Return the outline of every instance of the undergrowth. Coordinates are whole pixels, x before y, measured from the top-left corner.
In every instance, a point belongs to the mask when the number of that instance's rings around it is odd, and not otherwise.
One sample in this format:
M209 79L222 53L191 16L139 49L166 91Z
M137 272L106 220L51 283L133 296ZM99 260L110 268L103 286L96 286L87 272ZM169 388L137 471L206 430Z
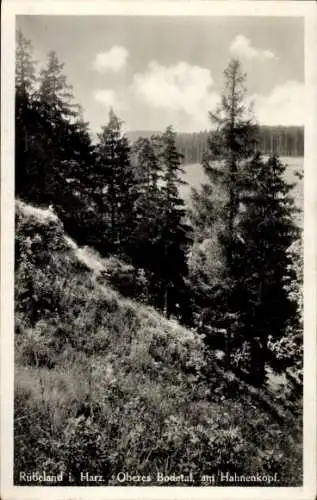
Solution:
M301 429L298 417L286 411L284 421L279 421L235 380L224 377L216 366L216 358L206 352L202 338L174 322L166 320L153 309L122 297L109 286L106 279L98 279L103 265L102 259L95 266L93 253L88 256L65 236L61 222L51 213L16 202L16 268L15 291L16 327L15 338L15 416L14 420L15 466L15 484L21 484L20 471L38 471L53 475L64 472L63 484L81 485L81 472L103 475L103 485L119 484L117 478L120 472L151 477L150 485L157 484L157 471L167 475L192 473L195 485L201 485L201 476L227 472L239 474L277 474L278 482L272 486L296 486L302 483Z

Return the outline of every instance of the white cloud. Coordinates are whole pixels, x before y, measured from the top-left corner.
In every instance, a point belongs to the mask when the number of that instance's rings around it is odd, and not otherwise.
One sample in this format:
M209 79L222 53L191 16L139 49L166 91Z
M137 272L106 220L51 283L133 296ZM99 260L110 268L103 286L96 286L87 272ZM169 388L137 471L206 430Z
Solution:
M208 116L208 110L213 109L219 97L213 89L213 81L210 70L184 62L179 62L173 65L165 66L153 60L148 65L147 69L142 73L135 74L133 80L132 89L136 96L148 105L153 108L165 110L167 119L180 130L191 130L209 128L210 124Z
M264 50L258 49L252 46L251 42L248 38L241 34L239 34L234 38L229 47L229 51L235 56L251 60L258 59L267 59L265 60L273 59L277 59L276 55L272 51L268 50Z
M93 94L95 100L103 105L106 109L110 110L110 108L112 108L116 111L125 109L125 105L118 97L114 90L110 89L96 89Z
M129 54L127 49L125 47L114 45L109 51L105 52L101 52L97 54L93 63L94 68L98 71L102 73L104 72L111 71L117 72L122 69L125 65Z
M296 81L288 81L279 85L278 85L266 96L258 94L251 96L250 100L254 102L254 111L258 121L260 124L275 125L300 125L304 124L305 114L305 97L304 84Z

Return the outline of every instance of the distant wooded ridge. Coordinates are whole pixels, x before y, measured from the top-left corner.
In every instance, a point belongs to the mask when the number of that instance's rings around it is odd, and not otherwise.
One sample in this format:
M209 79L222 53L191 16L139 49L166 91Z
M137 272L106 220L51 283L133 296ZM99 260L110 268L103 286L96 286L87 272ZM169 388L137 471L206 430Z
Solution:
M259 137L260 142L259 149L264 154L277 154L280 156L304 156L304 127L300 126L260 126L260 132ZM207 149L207 139L210 131L202 131L191 133L177 133L176 140L177 149L184 155L184 163L201 163L202 156ZM126 134L132 143L139 137L149 137L160 132L154 131L131 131Z

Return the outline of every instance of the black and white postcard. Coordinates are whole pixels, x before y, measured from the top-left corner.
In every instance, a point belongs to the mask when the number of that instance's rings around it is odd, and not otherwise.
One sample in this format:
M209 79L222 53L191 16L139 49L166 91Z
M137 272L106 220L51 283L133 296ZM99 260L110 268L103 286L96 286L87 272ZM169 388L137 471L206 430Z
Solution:
M317 7L315 2L194 2L76 2L72 0L60 2L5 2L2 25L1 252L1 416L2 500L54 498L158 499L217 498L313 500L316 489L316 305L317 37Z

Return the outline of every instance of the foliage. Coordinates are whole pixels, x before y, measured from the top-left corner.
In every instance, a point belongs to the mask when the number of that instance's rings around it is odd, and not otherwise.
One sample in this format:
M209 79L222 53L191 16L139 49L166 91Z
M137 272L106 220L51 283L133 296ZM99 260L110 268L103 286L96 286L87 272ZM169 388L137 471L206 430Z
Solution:
M215 473L226 463L226 470L247 475L255 470L263 474L278 472L281 484L300 485L301 441L297 421L285 413L285 424L280 424L233 382L222 377L214 370L215 360L208 359L201 336L183 328L175 321L169 321L152 309L123 298L109 288L106 280L99 284L92 269L78 260L79 249L65 238L61 222L50 212L17 202L16 245L17 251L16 274L16 313L15 436L15 483L20 485L19 472L26 470L44 470L52 474L64 472L63 484L82 485L80 472L87 471L103 475L103 485L119 484L117 473L126 469L133 474L151 475L150 485L157 484L157 469L165 474L194 472L194 484L200 485L200 472ZM33 294L22 295L32 283ZM107 260L100 260L99 264L104 263L106 271ZM32 309L39 314L32 319ZM73 481L69 484L69 472Z
M138 190L138 197L136 201L136 207L137 221L133 232L130 237L129 254L136 269L136 275L143 283L144 287L141 293L143 301L153 305L159 307L158 292L161 269L157 262L158 255L161 249L162 229L164 224L163 217L163 200L161 187L163 172L163 167L160 160L161 142L161 138L157 136L153 136L149 138L140 138L133 146L133 163L136 175Z
M294 356L294 334L298 344L301 335L298 331L298 316L296 303L287 292L287 287L292 288L295 278L289 248L298 236L298 230L294 221L296 212L291 194L292 187L284 179L285 167L275 155L266 161L256 152L258 130L244 104L245 91L244 78L238 61L232 60L225 72L225 88L219 108L216 113L209 114L218 127L210 136L208 154L204 156L203 165L210 182L201 186L200 192L193 190L191 220L194 229L195 241L190 262L191 287L194 295L195 309L200 328L205 333L215 330L223 329L227 354L226 362L245 374L249 374L254 384L264 384L266 375L266 365L286 367L285 345L289 346L289 363L298 363ZM209 333L206 338L209 343L212 339Z
M298 236L298 230L294 221L294 201L290 194L292 187L285 182L283 176L286 167L275 157L269 158L265 163L262 159L259 154L245 167L246 189L244 194L241 198L244 210L238 225L240 238L235 245L235 277L238 283L236 302L239 308L241 327L245 338L251 342L251 362L250 373L262 383L265 377L265 363L271 361L267 352L268 335L275 341L285 335L287 324L296 320L296 307L293 302L289 300L284 284L291 284L294 280L295 276L291 265L292 261L288 249Z
M214 244L208 247L209 251L214 252L220 256L214 260L221 264L221 268L216 270L215 274L217 278L208 279L212 273L212 269L205 268L204 264L208 258L195 260L202 268L196 266L195 271L191 273L191 281L199 316L207 313L210 318L209 323L218 327L219 323L224 321L228 337L227 346L231 346L233 338L237 340L235 323L240 312L237 302L235 248L235 243L239 236L238 225L240 213L240 198L245 186L245 173L246 164L252 160L257 140L257 127L253 120L251 112L246 107L244 103L246 91L244 84L245 77L237 60L232 60L224 74L225 84L220 103L215 113L210 113L210 118L217 128L210 135L208 145L208 152L204 155L202 165L209 180L209 184L203 185L200 192L193 191L193 206L191 218L197 243L212 237ZM230 362L230 353L227 351L227 362ZM200 279L201 275L206 275L207 279ZM213 267L212 258L208 260Z
M180 176L182 171L181 166L181 156L176 147L175 140L175 133L170 126L168 127L162 137L162 152L163 174L162 201L162 222L160 247L157 255L160 268L161 285L160 296L161 307L166 313L168 317L172 314L178 316L178 308L179 306L181 316L185 319L186 313L188 322L190 319L190 309L188 300L186 283L184 279L187 275L187 255L191 241L190 228L186 223L185 216L186 215L184 203L179 194L179 187L182 183Z
M295 485L301 465L300 395L302 368L302 259L296 258L298 232L295 226L291 187L282 180L285 168L275 155L266 161L256 152L258 128L245 104L245 78L237 61L232 61L225 72L225 87L219 109L210 115L217 128L211 135L203 163L209 182L193 192L191 213L187 211L180 194L183 161L173 129L137 141L131 149L120 120L111 110L108 123L101 129L96 146L92 144L82 110L73 101L72 90L64 74L64 66L53 51L37 76L30 42L19 32L17 38L16 91L16 195L24 200L16 202L15 267L15 348L16 370L15 414L15 480L19 483L19 470L44 470L65 473L63 483L81 484L82 470L102 474L105 484L118 484L117 473L124 470L151 476L151 484L157 484L155 473L194 473L194 484L199 484L199 471L217 474L225 462L228 471L239 473L279 473L280 484ZM279 394L279 410L264 389L252 388L232 373L231 369L250 376L253 384L263 384L268 363L274 371L286 373L296 389ZM226 372L220 370L216 348L225 352ZM294 408L286 408L285 399L294 402Z
M94 201L97 211L97 218L102 219L102 229L104 234L100 237L100 243L96 246L101 249L104 255L111 253L120 256L125 255L128 243L129 235L134 229L135 223L135 215L134 202L137 196L135 176L130 161L130 151L128 141L121 131L121 122L111 109L109 116L109 120L107 125L103 127L101 132L98 136L98 142L96 148L97 154L97 158L93 176L94 190Z
M182 183L181 178L181 156L175 146L175 134L169 126L164 134L138 140L134 145L134 160L139 194L136 205L137 223L131 239L130 252L132 261L138 270L142 270L142 276L146 289L146 300L169 316L173 315L185 322L189 322L191 318L186 280L187 272L187 254L191 242L190 235L190 229L186 223L186 212L184 202L179 194L179 188Z
M281 372L285 371L289 378L291 389L294 394L302 394L303 370L303 246L302 239L298 237L287 250L289 261L288 270L294 278L287 281L284 287L289 300L293 305L296 312L288 319L286 328L283 336L277 339L270 336L268 340L268 346L269 350L272 354L272 360L271 364L277 372Z
M276 154L283 157L293 157L304 156L304 127L300 126L277 126L259 125L259 139L258 148L261 153L265 155L269 155ZM208 150L208 138L211 132L204 131L189 133L177 133L176 142L177 147L184 157L184 164L192 164L201 163L203 156ZM141 133L145 136L145 131Z
M87 220L89 213L90 170L94 160L94 152L88 132L88 124L84 122L80 108L73 103L72 90L63 72L64 65L60 63L55 52L51 51L48 55L47 62L37 76L32 56L32 47L30 41L26 40L21 32L17 32L16 63L16 153L15 157L16 175L16 195L40 205L52 205L65 224L68 231L79 240L87 237Z
M111 109L107 124L101 129L96 146L92 146L87 123L83 120L81 108L73 102L72 88L63 71L64 67L54 51L49 52L46 63L36 75L30 42L19 31L17 39L16 107L16 194L25 200L46 206L50 205L62 221L66 230L79 244L92 246L104 256L114 255L126 260L135 267L134 282L130 288L132 296L140 293L145 301L170 315L176 315L185 321L190 319L188 292L186 284L187 266L187 254L190 240L184 219L186 210L178 192L181 170L181 158L175 146L175 135L170 128L162 135L138 141L131 152L127 138L122 132L122 123ZM145 294L137 283L139 274L145 286Z

